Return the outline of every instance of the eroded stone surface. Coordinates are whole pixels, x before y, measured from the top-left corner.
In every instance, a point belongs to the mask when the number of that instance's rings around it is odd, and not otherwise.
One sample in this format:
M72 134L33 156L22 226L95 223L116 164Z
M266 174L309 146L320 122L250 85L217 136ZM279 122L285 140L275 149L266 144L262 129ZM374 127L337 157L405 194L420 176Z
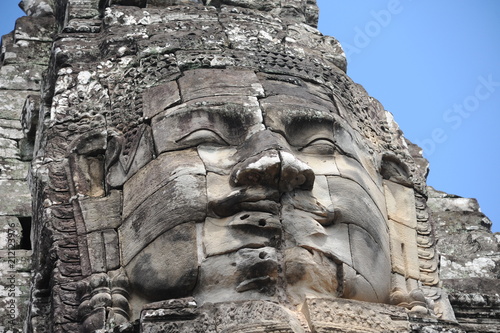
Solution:
M437 249L441 254L440 266L444 285L448 292L457 320L469 330L490 331L489 325L496 325L500 301L498 297L498 291L500 287L498 270L499 264L499 240L498 233L492 234L490 230L492 222L480 211L476 200L461 197L444 193L429 187L429 203L437 228L438 235ZM489 317L488 321L479 320L484 316Z
M18 121L19 120L20 112L25 101L27 96L33 93L32 91L24 90L18 90L12 91L4 90L0 90L0 114L2 119L6 119Z
M121 193L118 191L111 191L109 196L102 198L90 198L82 200L79 202L85 224L86 231L89 232L97 231L107 229L113 229L119 227L122 221L121 218L122 202Z
M196 99L221 96L258 96L262 97L264 92L260 82L253 71L242 70L238 71L223 69L219 70L201 69L187 71L183 77L179 79L179 83L183 99L185 102ZM201 77L205 79L200 80Z
M119 268L119 246L117 234L115 230L109 229L108 230L92 232L87 235L87 243L88 247L92 273L105 272Z
M180 98L178 87L176 81L150 88L143 93L144 107L144 116L147 118L151 118L168 107L179 102Z
M0 179L0 186L2 187L2 191L0 193L0 216L10 215L19 216L31 216L31 194L25 181L21 180L12 180Z

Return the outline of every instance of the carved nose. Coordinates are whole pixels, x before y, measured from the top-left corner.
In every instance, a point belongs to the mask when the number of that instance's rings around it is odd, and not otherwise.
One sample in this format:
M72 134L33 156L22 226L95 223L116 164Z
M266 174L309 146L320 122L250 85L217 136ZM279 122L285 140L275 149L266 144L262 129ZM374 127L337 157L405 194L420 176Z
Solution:
M315 178L313 170L305 163L299 160L297 157L290 153L283 151L280 152L281 158L281 171L279 184L279 188L281 192L289 192L295 189L312 190Z
M312 190L314 182L314 173L308 165L298 159L292 154L288 152L275 150L274 149L265 151L255 156L253 156L238 164L234 168L231 175L231 181L233 186L254 186L258 185L275 188L282 192L289 192L295 189Z

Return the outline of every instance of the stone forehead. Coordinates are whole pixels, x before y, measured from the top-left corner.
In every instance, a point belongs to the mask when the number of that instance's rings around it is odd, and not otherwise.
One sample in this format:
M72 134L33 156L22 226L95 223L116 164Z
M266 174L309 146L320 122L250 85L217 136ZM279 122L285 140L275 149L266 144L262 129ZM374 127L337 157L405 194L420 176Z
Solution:
M201 107L206 104L214 105L218 99L220 104L233 99L228 97L244 96L257 98L263 111L269 107L298 115L306 113L316 117L323 117L322 113L333 113L350 123L349 115L355 111L350 108L348 97L352 103L354 98L349 98L349 87L339 87L330 82L326 83L310 82L299 77L283 74L272 74L241 68L200 68L184 71L181 77L173 81L143 89L139 89L134 93L143 100L143 115L148 119L167 109L178 109L178 104L187 104ZM341 89L345 91L340 98L336 95Z
M285 75L270 75L243 69L212 69L203 68L186 71L177 81L154 87L145 90L143 94L144 106L144 113L147 118L154 118L153 123L157 122L160 118L157 114L162 113L162 117L203 111L215 112L225 114L236 112L243 116L242 112L256 113L256 105L263 113L267 125L277 130L285 131L283 126L293 127L294 131L301 131L302 124L297 124L295 120L313 123L324 122L333 128L334 124L352 133L353 128L349 124L348 119L342 119L341 111L334 100L331 87L307 82L299 78ZM174 97L176 101L181 102L181 95L183 104L175 106L171 102ZM243 107L233 108L227 107L233 104L239 104ZM257 96L259 103L255 104Z
M80 117L79 108L91 115L106 113L106 127L127 133L154 116L151 112L151 96L163 93L166 99L155 104L155 109L181 104L209 93L222 96L229 94L222 80L215 77L208 81L196 80L196 75L192 75L192 86L205 86L205 92L192 89L191 94L179 94L179 91L189 89L184 86L193 70L227 70L224 74L237 83L232 90L234 95L253 96L259 99L280 95L285 84L279 81L285 77L290 95L307 100L317 107L333 110L355 130L373 150L394 152L404 159L409 158L403 139L381 105L345 74L346 66L345 54L337 40L322 34L304 20L304 13L316 5L314 1L302 0L258 1L243 0L193 1L148 1L119 0L106 3L100 34L92 35L87 47L80 52L72 52L74 40L65 37L58 40L55 45L63 67L73 68L75 78L80 67L93 73L89 79L78 83L87 87L64 89L72 84L59 74L54 100L60 107L55 114L64 121L68 116ZM258 78L252 77L253 86L245 85L245 78L234 77L243 70L254 72ZM77 105L71 105L86 89L94 96L99 96L99 102L93 97ZM94 126L104 124L101 117Z

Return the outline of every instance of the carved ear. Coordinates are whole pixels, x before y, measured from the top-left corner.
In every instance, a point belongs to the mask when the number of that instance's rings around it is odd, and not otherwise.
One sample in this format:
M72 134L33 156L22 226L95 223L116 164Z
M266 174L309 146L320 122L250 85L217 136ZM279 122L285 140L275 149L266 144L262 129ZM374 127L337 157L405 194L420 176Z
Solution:
M68 146L68 153L73 154L88 156L95 156L101 154L103 154L106 149L107 141L107 135L106 130L99 129L90 131L80 136L71 142Z
M112 136L109 140L105 154L105 171L107 184L112 188L119 188L132 176L145 165L155 158L154 146L150 127L146 125L142 125L120 136Z
M125 137L121 136L114 136L109 139L108 145L105 154L105 167L104 167L107 186L113 188L122 187L126 172L124 171L124 167L121 162L120 155L121 157L125 144Z
M390 155L383 156L381 165L380 169L380 173L385 180L389 180L396 183L406 186L412 187L413 183L411 179L409 170L407 165L400 161L396 156Z
M124 141L124 138L120 136L112 136L108 141L108 143L105 154L105 171L108 172L110 167L118 161L120 154L121 153Z
M75 194L79 194L92 197L99 197L105 195L104 182L104 153L106 149L107 141L107 134L105 130L94 130L80 136L71 143L68 148L69 156L69 167L71 172L73 183L73 189Z

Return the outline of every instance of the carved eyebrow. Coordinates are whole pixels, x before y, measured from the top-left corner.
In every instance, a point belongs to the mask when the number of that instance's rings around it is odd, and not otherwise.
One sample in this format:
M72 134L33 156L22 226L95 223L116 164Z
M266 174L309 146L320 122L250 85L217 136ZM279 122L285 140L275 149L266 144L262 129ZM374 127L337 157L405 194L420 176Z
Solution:
M301 110L291 111L286 116L275 114L274 118L278 120L284 128L285 136L291 145L297 147L302 147L317 139L324 139L332 142L337 150L342 154L351 157L360 162L359 149L356 142L354 131L337 115L312 109L308 110L303 108Z
M247 129L250 125L244 124L249 121L237 110L226 109L220 110L212 105L208 107L203 105L177 110L173 113L167 116L177 125L169 135L174 142L182 144L185 139L194 133L204 130L209 131L218 137L225 143L229 145L236 144L241 144L245 137Z
M292 145L297 146L303 146L317 139L323 139L334 142L333 124L334 124L332 117L327 115L321 116L316 113L313 117L300 113L284 124L286 136Z

